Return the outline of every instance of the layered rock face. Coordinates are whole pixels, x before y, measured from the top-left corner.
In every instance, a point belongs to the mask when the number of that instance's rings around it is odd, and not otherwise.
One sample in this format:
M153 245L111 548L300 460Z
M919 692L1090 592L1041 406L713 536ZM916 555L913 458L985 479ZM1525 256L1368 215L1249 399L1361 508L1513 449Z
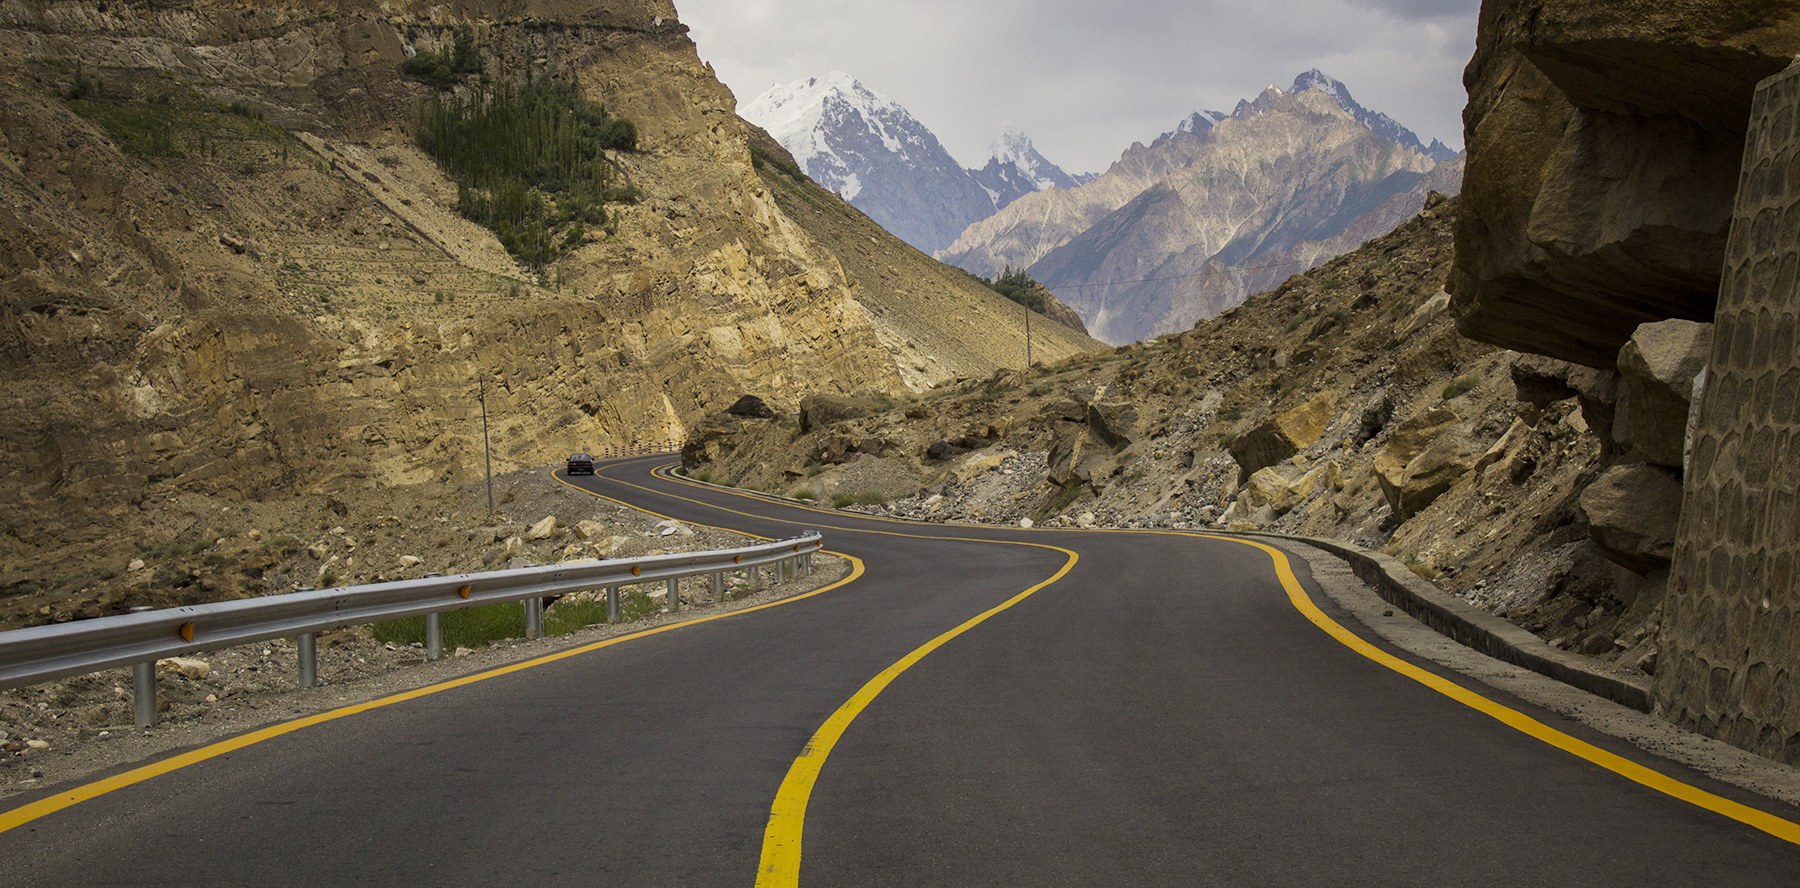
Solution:
M1460 331L1472 338L1599 368L1612 368L1620 349L1639 324L1672 318L1711 321L1752 92L1757 81L1782 69L1800 50L1800 4L1790 0L1703 0L1689 3L1489 0L1483 4L1475 56L1464 74L1471 98L1464 114L1468 161L1452 291Z
M789 213L756 165L732 96L700 61L671 4L657 0L453 4L304 1L257 5L192 0L178 3L19 2L0 10L0 291L0 362L10 386L0 405L0 481L14 506L0 522L0 587L47 580L34 565L76 543L108 546L108 528L156 526L183 496L349 496L369 486L465 480L483 471L483 403L497 470L555 462L569 452L624 442L679 440L693 421L751 392L788 411L812 391L894 391L993 368L1012 351L985 347L1013 323L1008 301L950 274L929 289L939 308L908 314L900 295ZM458 25L470 25L490 77L575 77L589 97L637 123L640 151L615 158L640 199L616 205L573 254L538 274L517 267L491 235L456 215L457 190L413 144L409 128L426 87L401 76L401 61L418 52L448 50ZM1053 358L1095 344L1073 335L1039 344ZM862 249L906 248L875 230L857 234Z
M1800 588L1795 569L1800 556L1800 460L1795 460L1793 433L1800 412L1800 356L1795 335L1800 326L1800 290L1795 283L1800 264L1800 144L1793 127L1800 114L1800 68L1790 68L1757 90L1704 390L1696 422L1663 633L1667 668L1658 671L1657 706L1678 723L1782 761L1800 764Z

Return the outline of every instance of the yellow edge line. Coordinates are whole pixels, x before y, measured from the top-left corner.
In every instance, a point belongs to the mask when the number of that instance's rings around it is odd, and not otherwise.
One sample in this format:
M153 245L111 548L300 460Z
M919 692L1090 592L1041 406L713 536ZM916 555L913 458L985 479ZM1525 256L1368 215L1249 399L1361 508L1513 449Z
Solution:
M1138 533L1195 537L1237 543L1261 549L1273 559L1277 573L1292 605L1310 621L1356 653L1532 737L1663 794L1730 818L1787 842L1800 844L1800 824L1713 794L1581 740L1389 654L1367 642L1324 614L1301 587L1285 554L1272 546L1242 538L1190 532L1095 528L1084 532ZM860 515L856 517L892 523L909 523L890 518ZM663 479L698 486L694 482L662 474ZM792 508L813 510L796 504ZM884 533L879 531L855 531L867 533Z
M1270 555L1290 602L1310 621L1356 653L1543 742L1616 773L1643 786L1733 819L1787 842L1800 844L1800 824L1716 795L1680 781L1550 727L1525 714L1495 702L1446 679L1385 652L1351 632L1321 611L1304 591L1284 553L1271 546L1250 540L1202 534L1187 535L1239 543L1261 549Z
M819 589L760 605L658 627L570 649L453 680L277 724L109 777L0 813L0 834L92 798L258 743L311 726L498 677L630 641L715 620L784 605L845 586L863 576L866 568L860 559L843 553L827 552L851 561L851 575ZM743 535L766 539L752 534Z

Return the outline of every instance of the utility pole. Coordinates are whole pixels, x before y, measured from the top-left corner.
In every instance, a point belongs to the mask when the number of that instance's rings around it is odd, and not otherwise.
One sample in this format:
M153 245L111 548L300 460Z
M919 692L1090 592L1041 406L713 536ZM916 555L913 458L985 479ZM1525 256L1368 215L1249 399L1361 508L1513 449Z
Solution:
M486 466L487 491L489 510L489 520L491 525L495 513L492 482L491 451L488 428L488 418L485 406L485 379L480 380L479 399L481 405L484 447L484 455Z
M1030 317L1032 312L1027 301L1022 298L1021 303L1025 310L1025 333L1026 359L1025 368L1028 373L1032 365L1031 352Z

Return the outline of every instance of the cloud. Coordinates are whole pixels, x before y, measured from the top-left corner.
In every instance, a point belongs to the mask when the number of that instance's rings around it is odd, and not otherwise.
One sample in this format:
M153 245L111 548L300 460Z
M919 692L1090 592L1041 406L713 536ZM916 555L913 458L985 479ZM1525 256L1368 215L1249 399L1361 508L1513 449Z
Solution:
M1278 5L1206 0L1098 4L1087 0L1002 0L980 4L959 0L679 0L678 7L700 51L744 103L771 85L843 69L906 107L926 123L962 163L979 167L1002 122L1011 121L1029 134L1047 157L1072 171L1101 171L1134 141L1148 141L1196 109L1229 109L1270 84L1286 87L1298 73L1316 66L1347 83L1362 104L1393 116L1425 137L1460 145L1461 70L1472 52L1477 0L1296 0Z

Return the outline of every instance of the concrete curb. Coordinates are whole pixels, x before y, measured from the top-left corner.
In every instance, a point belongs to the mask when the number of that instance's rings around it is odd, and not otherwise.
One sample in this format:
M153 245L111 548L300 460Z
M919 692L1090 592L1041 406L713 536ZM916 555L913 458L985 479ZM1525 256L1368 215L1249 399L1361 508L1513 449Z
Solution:
M1243 535L1292 541L1323 550L1349 563L1354 574L1382 598L1443 635L1481 653L1530 670L1643 713L1652 709L1650 683L1604 672L1588 659L1554 648L1534 634L1498 616L1451 595L1418 577L1406 566L1390 556L1337 541L1273 533L1247 533Z

